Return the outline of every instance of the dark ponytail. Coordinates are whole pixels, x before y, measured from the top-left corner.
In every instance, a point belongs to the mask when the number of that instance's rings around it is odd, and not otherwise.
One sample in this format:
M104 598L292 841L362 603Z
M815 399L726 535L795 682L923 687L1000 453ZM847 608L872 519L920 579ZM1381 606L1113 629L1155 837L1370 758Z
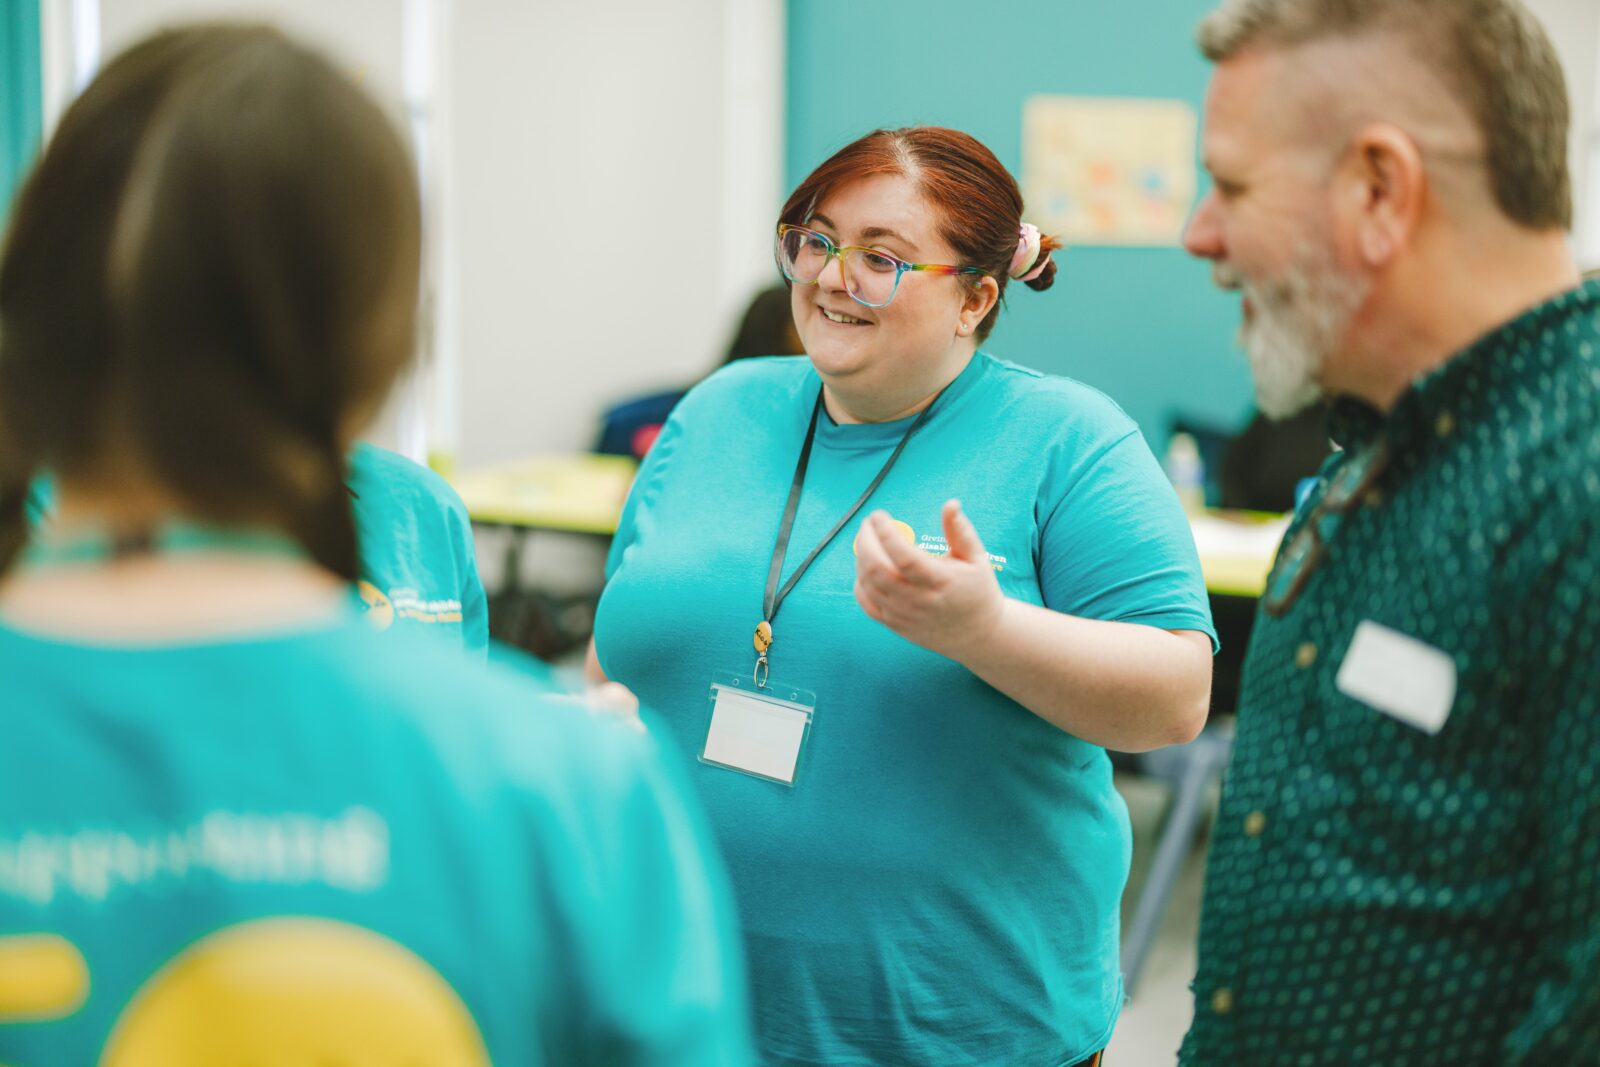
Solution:
M25 504L29 486L25 480L19 487L14 485L0 485L0 574L4 573L14 562L25 544L28 534Z
M420 242L419 208L411 163L391 126L372 102L328 62L266 27L217 25L161 33L115 60L70 111L18 205L17 229L0 269L0 424L9 423L20 408L41 403L55 414L1 437L0 473L27 457L69 479L129 469L176 499L183 512L205 521L272 526L295 538L321 565L349 580L358 576L356 541L344 479L344 446L362 418L374 412L410 355ZM82 224L81 200L67 191L88 183L114 208L99 215L75 256L52 254L47 245ZM40 266L64 259L72 285L57 307L13 298L5 278L36 294L47 283ZM82 371L76 381L51 380L46 365L64 358ZM96 329L78 332L62 304L90 308ZM95 150L110 135L121 151Z

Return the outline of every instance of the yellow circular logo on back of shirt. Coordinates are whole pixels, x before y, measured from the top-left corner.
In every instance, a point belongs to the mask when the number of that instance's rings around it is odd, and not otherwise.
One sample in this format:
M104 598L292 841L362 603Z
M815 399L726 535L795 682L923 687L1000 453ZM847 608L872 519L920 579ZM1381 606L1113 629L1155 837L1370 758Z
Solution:
M101 1058L101 1067L194 1067L217 1064L336 1064L353 1067L399 1064L436 1064L454 1067L488 1067L490 1062L475 1022L455 991L426 963L404 947L369 930L322 918L262 919L222 930L193 945L149 980L121 1016Z
M394 608L387 595L365 580L359 580L356 586L359 597L365 609L367 619L378 631L387 630L394 622Z

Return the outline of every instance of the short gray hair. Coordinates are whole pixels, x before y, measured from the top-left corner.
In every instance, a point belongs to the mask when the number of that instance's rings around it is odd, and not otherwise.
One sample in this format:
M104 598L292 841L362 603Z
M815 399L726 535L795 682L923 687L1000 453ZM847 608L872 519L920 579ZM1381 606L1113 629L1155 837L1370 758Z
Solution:
M1198 45L1209 60L1218 64L1254 46L1289 47L1380 32L1404 34L1414 46L1409 51L1459 96L1484 137L1488 176L1494 199L1506 216L1527 228L1572 228L1573 194L1567 152L1571 109L1559 58L1542 26L1520 0L1228 0L1202 20L1197 33Z

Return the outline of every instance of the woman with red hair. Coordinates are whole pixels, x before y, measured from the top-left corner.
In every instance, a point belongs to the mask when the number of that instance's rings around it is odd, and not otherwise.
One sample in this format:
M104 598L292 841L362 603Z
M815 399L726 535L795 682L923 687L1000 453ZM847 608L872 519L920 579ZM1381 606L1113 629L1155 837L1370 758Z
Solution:
M742 361L712 376L679 404L643 467L623 516L597 621L596 670L635 689L683 748L701 757L696 773L737 887L765 1064L1092 1064L1108 1039L1123 996L1117 966L1118 905L1128 866L1131 834L1104 749L1141 750L1192 739L1206 718L1214 637L1194 545L1175 497L1135 426L1110 400L1081 384L1015 366L980 350L1013 280L1039 292L1052 286L1058 243L1024 223L1017 184L985 146L960 131L923 127L870 133L827 160L788 197L774 238L805 357Z

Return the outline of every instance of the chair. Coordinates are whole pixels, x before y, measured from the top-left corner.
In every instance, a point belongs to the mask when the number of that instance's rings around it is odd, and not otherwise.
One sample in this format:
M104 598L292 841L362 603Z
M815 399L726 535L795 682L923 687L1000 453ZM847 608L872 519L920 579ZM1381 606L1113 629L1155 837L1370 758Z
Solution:
M593 451L602 454L629 456L641 461L674 408L685 394L685 390L674 390L635 397L608 408L601 416L601 430Z
M1126 992L1131 998L1192 842L1208 814L1207 796L1212 785L1219 782L1231 756L1232 723L1209 724L1193 742L1137 755L1132 762L1139 772L1169 783L1173 794L1156 849L1155 854L1130 922L1124 930L1121 962Z
M1222 648L1213 663L1213 720L1192 743L1134 756L1117 756L1116 766L1166 782L1173 795L1158 838L1155 855L1124 933L1122 959L1125 987L1132 996L1190 848L1209 813L1207 797L1227 767L1232 745L1232 716L1215 722L1217 713L1231 713L1237 706L1242 668L1257 608L1254 598L1211 593L1210 608ZM1205 466L1208 499L1227 508L1282 511L1292 507L1294 484L1315 472L1328 452L1325 408L1313 408L1284 423L1255 417L1236 438L1198 420L1177 418L1171 429L1195 437Z

